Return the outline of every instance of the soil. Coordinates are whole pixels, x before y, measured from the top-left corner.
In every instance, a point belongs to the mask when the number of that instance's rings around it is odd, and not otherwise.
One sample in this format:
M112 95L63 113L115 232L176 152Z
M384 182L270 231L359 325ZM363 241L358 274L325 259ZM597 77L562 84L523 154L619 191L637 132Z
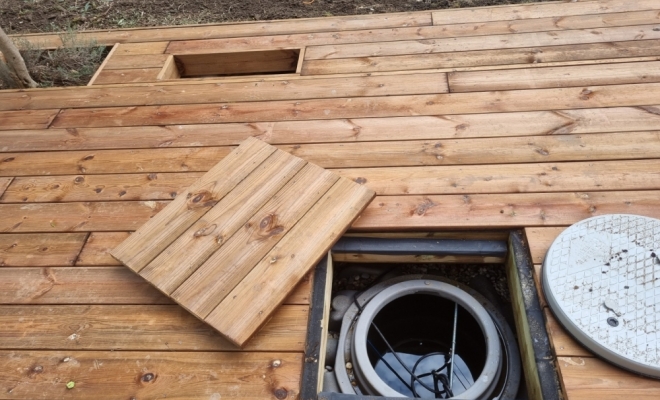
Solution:
M241 21L283 19L416 11L450 8L523 3L532 2L528 0L241 0L0 0L0 24L8 34L77 30L110 29L153 26L213 23Z

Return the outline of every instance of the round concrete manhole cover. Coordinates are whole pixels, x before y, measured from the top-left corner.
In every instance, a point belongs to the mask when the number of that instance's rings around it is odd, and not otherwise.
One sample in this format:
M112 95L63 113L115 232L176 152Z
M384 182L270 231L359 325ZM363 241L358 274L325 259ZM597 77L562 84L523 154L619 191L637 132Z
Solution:
M622 214L613 214L586 219L569 227L557 237L548 250L543 265L543 289L549 306L562 325L583 345L599 356L623 368L648 376L660 378L660 258L660 220L646 217Z

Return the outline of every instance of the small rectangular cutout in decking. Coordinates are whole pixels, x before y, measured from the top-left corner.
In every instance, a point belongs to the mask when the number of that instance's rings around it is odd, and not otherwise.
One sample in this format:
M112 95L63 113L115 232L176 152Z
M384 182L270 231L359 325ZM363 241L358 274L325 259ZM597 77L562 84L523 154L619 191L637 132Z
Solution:
M179 78L190 78L223 76L296 73L301 51L301 49L282 49L280 50L268 50L227 53L191 54L173 55L173 62L175 63Z
M195 315L208 323L233 343L242 346L263 324L303 277L325 254L368 204L375 195L373 191L253 138L249 138L148 222L112 251L112 255Z

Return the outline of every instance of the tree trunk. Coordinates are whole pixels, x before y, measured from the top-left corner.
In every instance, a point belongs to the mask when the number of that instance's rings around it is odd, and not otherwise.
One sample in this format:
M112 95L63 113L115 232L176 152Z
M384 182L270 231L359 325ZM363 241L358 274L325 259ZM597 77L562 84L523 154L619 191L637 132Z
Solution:
M33 88L37 87L37 83L31 78L24 61L21 55L12 40L11 40L0 26L0 51L3 55L9 69L16 76L17 84L24 88Z

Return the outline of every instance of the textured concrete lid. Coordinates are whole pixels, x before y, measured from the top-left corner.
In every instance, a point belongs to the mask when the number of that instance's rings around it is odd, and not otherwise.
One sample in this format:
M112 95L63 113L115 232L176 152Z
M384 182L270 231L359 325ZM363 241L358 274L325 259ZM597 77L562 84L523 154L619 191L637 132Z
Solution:
M548 304L559 321L579 342L599 356L625 369L651 377L660 378L660 350L658 346L660 335L660 262L660 220L641 216L622 214L612 214L586 219L569 227L557 237L547 252L543 265L543 288Z

